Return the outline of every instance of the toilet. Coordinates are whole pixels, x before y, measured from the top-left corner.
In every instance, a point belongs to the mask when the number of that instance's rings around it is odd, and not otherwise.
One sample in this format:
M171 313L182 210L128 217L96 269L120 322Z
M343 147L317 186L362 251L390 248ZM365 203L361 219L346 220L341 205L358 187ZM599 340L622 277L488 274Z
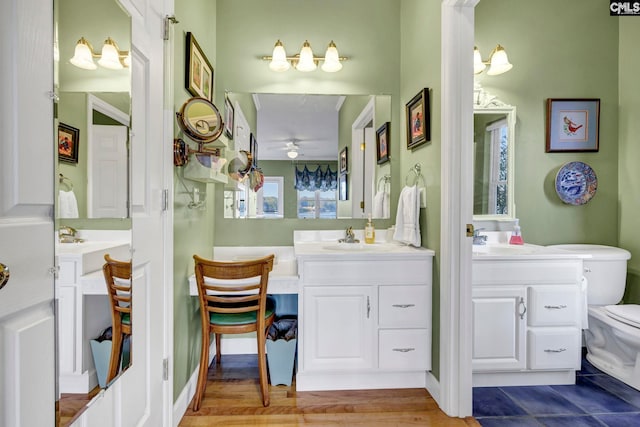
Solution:
M592 256L584 259L584 276L587 280L588 328L583 331L587 350L587 360L597 368L633 387L640 390L640 304L619 304L625 291L627 267L627 262L632 255L624 249L609 246L584 244L553 245L552 247Z

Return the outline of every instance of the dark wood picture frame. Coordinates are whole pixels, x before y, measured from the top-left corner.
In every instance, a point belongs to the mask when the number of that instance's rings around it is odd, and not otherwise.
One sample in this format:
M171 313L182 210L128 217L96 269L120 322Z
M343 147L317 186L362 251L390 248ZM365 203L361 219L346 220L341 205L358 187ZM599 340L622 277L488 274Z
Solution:
M390 137L390 122L386 122L381 126L380 126L376 132L377 164L383 164L389 161Z
M252 165L257 168L258 156L258 147L257 140L253 133L250 133L250 152L252 156Z
M225 135L230 139L234 139L234 108L229 98L225 96L225 110L224 131Z
M560 98L547 98L546 143L545 152L599 152L599 129L600 99Z
M213 97L214 79L214 70L205 54L204 54L195 37L191 32L187 32L186 36L185 87L192 96L197 97L201 97L211 101Z
M78 163L79 129L70 126L63 123L59 123L58 128L58 157L59 161L71 163Z
M340 201L344 201L348 200L348 178L347 174L342 174L339 176L338 187L339 195L339 199Z
M430 111L429 88L424 88L409 101L406 105L406 119L407 141L407 149L413 149L425 143L430 140Z
M340 153L339 160L339 173L342 174L347 174L348 172L348 147L344 147Z

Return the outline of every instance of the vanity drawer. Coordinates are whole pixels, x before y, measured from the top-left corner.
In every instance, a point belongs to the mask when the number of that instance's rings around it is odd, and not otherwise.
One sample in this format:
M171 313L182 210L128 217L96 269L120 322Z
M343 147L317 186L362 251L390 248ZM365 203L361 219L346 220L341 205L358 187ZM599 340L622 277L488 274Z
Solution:
M427 370L431 369L431 340L430 329L408 329L404 330L392 329L379 330L379 369L400 371L415 370Z
M431 288L427 286L397 286L379 286L379 326L384 327L429 327L431 320Z
M537 286L529 287L528 292L528 324L531 326L550 326L579 325L583 308L579 304L585 302L580 297L580 292L577 286L559 286Z
M581 361L581 340L580 329L576 328L536 328L528 331L528 369L580 369Z

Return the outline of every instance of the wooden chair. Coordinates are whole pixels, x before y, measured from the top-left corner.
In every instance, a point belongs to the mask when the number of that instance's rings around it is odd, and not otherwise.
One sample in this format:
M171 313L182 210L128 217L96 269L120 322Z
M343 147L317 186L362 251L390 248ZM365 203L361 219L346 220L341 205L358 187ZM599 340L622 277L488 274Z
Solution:
M112 347L106 380L106 384L113 380L119 371L122 357L123 341L125 335L131 336L132 331L131 312L131 273L132 265L131 261L126 262L113 259L106 253L104 257L106 262L103 266L103 271L107 286L111 309L112 325Z
M216 349L216 363L220 363L221 351L221 334L238 334L256 331L257 338L260 386L264 407L270 404L265 353L266 334L275 317L275 302L267 296L268 275L273 266L274 254L259 259L233 262L220 262L204 259L194 254L196 279L198 290L202 329L202 343L198 381L193 404L193 410L198 412L206 386L211 332L215 335Z

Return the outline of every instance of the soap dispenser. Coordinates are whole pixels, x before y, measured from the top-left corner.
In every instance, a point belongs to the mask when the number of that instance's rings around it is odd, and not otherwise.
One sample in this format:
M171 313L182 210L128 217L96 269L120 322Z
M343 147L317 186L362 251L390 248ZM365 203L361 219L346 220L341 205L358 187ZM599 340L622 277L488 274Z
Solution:
M510 244L515 245L523 245L524 243L521 233L521 229L519 225L519 219L515 219L515 223L513 231L509 241Z
M370 244L376 243L375 242L375 228L372 222L371 215L372 214L368 214L368 221L365 227L365 243Z

